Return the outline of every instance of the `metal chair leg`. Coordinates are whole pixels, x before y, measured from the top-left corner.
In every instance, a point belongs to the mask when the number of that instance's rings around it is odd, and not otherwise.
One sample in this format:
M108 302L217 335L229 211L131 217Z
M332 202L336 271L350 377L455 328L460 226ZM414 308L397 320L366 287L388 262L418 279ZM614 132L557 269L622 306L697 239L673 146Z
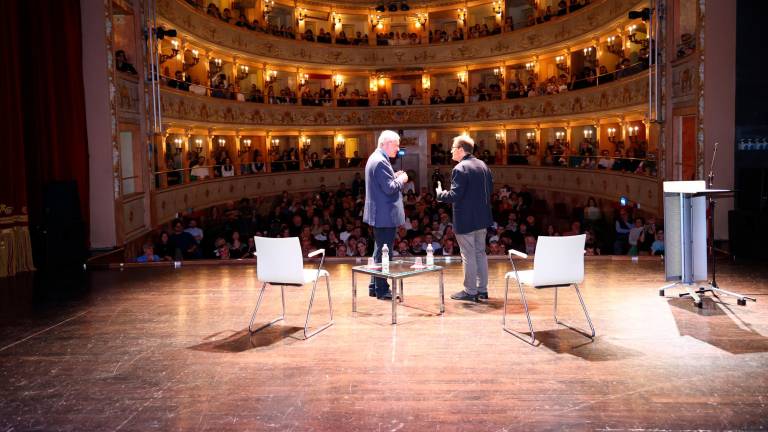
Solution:
M308 327L315 295L316 292L317 278L316 278L313 284L308 308L303 333L304 331L304 339L307 339L312 336L329 327L333 324L332 313L332 309L330 310L331 318L329 322L320 327L316 329L310 333ZM329 306L330 304L330 291L328 278L326 275L326 283L328 292L329 300Z
M534 346L536 345L535 333L532 324L527 303L522 286L519 281L519 279L516 279L519 288L527 319L530 332L530 340L527 340L521 336L518 332L506 326L506 318L508 301L509 279L505 277L505 291L503 317L502 321L503 325L503 330L524 341Z
M256 306L253 312L248 328L250 333L254 333L259 331L285 318L284 297L283 298L283 314L267 323L255 329L253 328L253 324L255 320L257 313L263 299L263 298L267 284L265 281L260 291ZM284 287L281 284L281 293Z
M572 284L574 287L591 331L591 333L568 324L559 320L557 316L557 309L558 289L559 288L555 287L554 311L554 318L556 323L562 325L583 335L590 338L595 338L596 333L584 302L577 284Z

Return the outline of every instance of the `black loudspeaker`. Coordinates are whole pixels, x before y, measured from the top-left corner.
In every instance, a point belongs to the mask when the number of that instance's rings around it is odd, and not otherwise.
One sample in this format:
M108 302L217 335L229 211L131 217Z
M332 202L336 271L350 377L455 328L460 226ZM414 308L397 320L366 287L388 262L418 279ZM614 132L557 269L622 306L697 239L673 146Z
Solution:
M38 250L35 254L37 268L42 271L63 272L69 273L82 270L84 264L87 258L87 251L85 226L80 207L80 200L76 181L51 182L45 186L43 193L43 216L42 223L38 230Z

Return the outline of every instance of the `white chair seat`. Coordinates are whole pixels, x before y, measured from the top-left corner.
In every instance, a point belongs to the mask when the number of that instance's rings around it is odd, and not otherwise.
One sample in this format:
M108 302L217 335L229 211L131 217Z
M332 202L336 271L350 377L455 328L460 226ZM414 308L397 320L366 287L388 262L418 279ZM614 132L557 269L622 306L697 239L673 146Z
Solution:
M318 269L303 269L303 275L305 284L315 281L317 277L329 277L329 273L324 269L321 269L318 276Z
M519 282L524 285L533 286L533 280L534 270L524 270L522 271L518 271L517 274L519 278ZM514 271L506 273L505 278L508 279L516 279L516 275Z

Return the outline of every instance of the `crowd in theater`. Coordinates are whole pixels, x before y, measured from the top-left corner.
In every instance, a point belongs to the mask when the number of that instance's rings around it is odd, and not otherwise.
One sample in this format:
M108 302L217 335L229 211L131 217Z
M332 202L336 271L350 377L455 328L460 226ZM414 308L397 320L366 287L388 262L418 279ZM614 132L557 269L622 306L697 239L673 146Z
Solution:
M189 215L173 221L144 245L144 252L136 261L175 261L189 259L232 259L254 257L253 236L284 237L298 237L304 254L323 247L331 257L370 257L373 250L372 228L362 222L365 185L361 175L356 172L349 186L342 182L337 190L329 190L322 184L317 191L292 195L287 192L272 198L243 199L238 202ZM663 230L653 217L644 218L632 207L601 203L590 197L583 206L574 207L569 213L563 203L550 203L525 189L516 190L505 184L492 195L493 225L487 230L486 247L489 255L503 256L510 247L530 254L535 253L536 238L540 235L548 236L586 234L586 255L656 255L663 254ZM395 241L391 248L393 257L423 256L430 243L438 256L459 256L459 251L453 229L450 205L436 202L430 188L406 187L403 198L407 222L398 228ZM438 180L449 185L449 174L437 170L431 178L433 186Z

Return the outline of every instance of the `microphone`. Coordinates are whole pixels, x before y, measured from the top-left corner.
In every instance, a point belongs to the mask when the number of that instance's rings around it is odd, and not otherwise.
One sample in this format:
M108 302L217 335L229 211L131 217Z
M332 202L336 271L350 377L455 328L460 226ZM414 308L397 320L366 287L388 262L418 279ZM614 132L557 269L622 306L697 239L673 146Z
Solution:
M717 140L714 144L713 156L711 161L710 170L707 177L708 184L708 188L712 189L714 177L714 164L716 156L718 145L718 144Z

